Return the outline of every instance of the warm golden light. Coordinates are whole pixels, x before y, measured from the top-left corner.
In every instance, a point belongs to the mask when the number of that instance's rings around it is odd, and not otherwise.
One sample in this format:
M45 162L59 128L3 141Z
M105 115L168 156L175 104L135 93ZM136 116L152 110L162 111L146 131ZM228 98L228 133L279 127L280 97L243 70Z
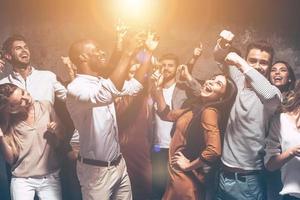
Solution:
M151 0L116 0L115 2L115 6L117 10L117 15L122 18L131 21L142 21L140 20L147 21L148 18L149 19L151 11L153 14L154 10L151 9Z

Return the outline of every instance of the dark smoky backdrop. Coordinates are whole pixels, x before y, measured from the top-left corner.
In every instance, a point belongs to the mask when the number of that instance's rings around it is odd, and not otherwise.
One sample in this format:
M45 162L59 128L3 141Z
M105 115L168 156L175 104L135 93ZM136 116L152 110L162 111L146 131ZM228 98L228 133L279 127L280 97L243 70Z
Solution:
M300 1L295 0L174 0L52 0L0 0L0 44L11 34L23 34L27 39L32 55L32 64L40 69L52 70L64 80L68 79L60 57L68 55L68 50L71 43L79 39L86 38L96 39L107 53L111 55L115 42L115 25L119 17L130 26L130 35L142 29L151 29L157 31L160 36L160 45L156 52L157 56L170 52L178 55L182 63L186 62L191 55L195 46L201 41L204 47L203 55L197 63L193 73L201 78L205 77L215 72L217 68L212 58L212 49L220 31L224 29L230 30L236 34L235 44L244 54L246 45L251 41L263 39L272 43L276 52L275 59L285 60L292 65L298 77L300 76L300 21ZM11 70L8 65L1 77Z

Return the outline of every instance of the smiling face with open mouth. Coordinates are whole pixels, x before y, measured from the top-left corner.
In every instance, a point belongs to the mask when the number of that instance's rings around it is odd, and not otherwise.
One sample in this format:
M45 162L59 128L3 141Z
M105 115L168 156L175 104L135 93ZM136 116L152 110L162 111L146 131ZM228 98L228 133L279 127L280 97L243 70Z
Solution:
M217 75L208 80L206 80L201 89L201 97L208 100L213 101L215 101L219 99L225 94L226 89L227 81L224 75Z
M275 63L271 68L270 76L270 80L272 84L278 87L285 86L287 83L288 85L289 76L289 72L287 66L283 63Z
M18 67L23 68L27 67L30 63L30 52L28 47L25 41L18 41L18 40L13 42L11 50L11 62L14 66Z

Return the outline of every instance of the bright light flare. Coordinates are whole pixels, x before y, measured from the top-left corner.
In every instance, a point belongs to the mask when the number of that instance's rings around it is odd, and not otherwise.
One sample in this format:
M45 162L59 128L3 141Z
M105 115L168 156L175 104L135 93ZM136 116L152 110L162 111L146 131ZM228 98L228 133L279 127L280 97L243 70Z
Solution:
M115 6L117 10L117 12L121 18L133 19L135 20L139 19L139 20L143 19L147 19L149 16L149 12L152 11L153 13L153 10L151 10L150 1L152 0L116 0L115 2Z

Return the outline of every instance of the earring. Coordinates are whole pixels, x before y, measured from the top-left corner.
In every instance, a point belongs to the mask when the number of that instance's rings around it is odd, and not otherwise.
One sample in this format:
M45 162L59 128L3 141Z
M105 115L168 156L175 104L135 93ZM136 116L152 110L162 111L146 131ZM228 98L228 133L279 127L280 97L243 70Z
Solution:
M291 79L288 79L288 82L291 82Z

